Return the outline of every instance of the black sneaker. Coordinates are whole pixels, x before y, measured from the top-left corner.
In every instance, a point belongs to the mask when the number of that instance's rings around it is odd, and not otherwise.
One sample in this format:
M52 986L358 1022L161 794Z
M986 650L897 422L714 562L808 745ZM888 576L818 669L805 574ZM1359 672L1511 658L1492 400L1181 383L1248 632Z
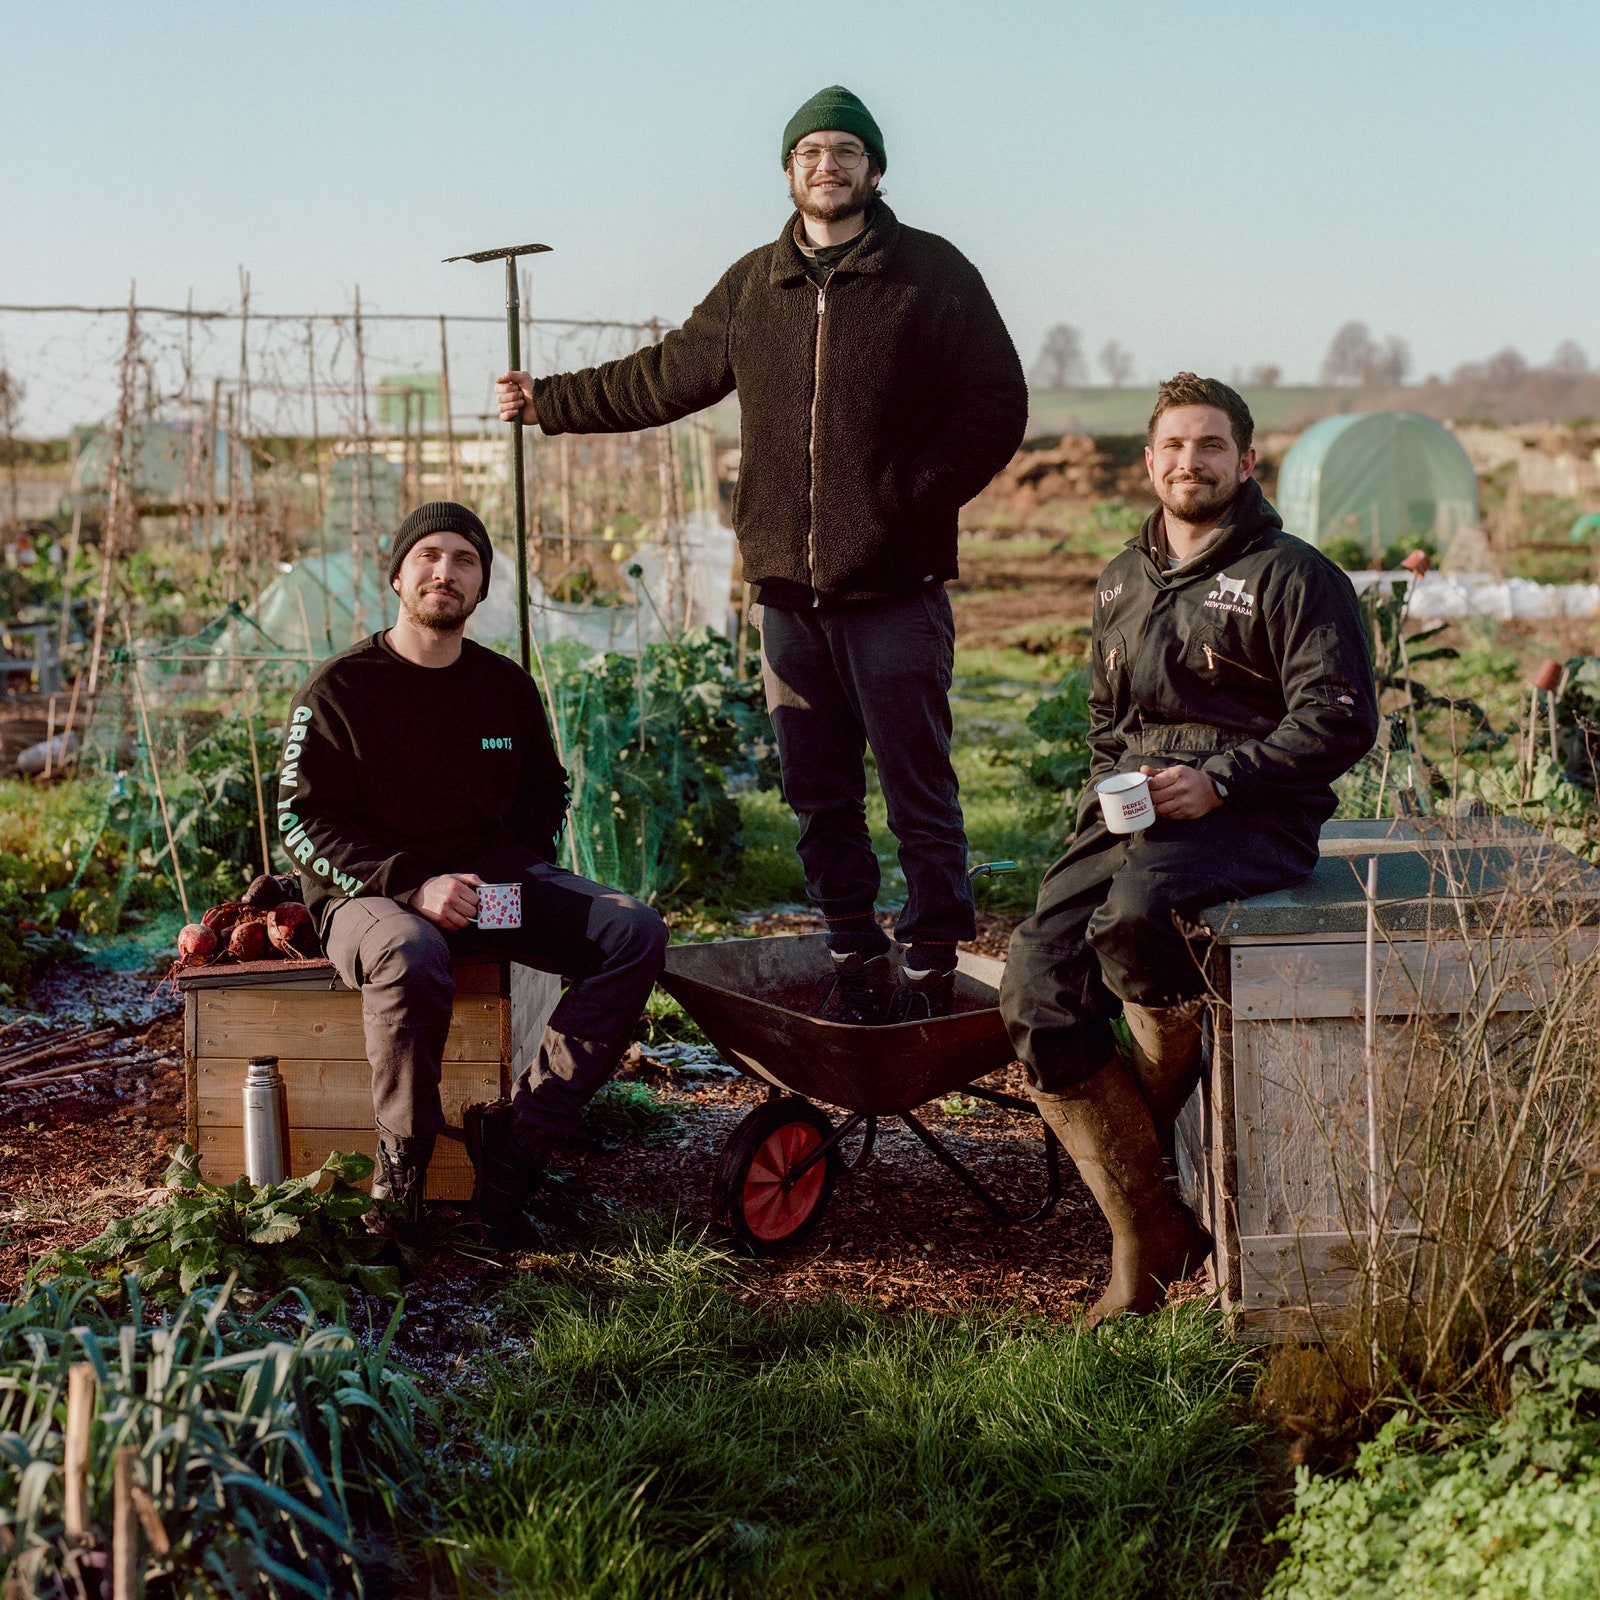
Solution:
M530 1248L538 1236L525 1210L543 1171L543 1159L520 1154L513 1138L512 1100L503 1098L466 1107L463 1114L464 1139L474 1171L473 1201L480 1225L495 1248L507 1250Z
M843 955L829 952L833 970L824 981L824 993L816 1014L824 1020L858 1026L874 1026L883 1024L894 983L894 974L887 951L870 958L857 951Z
M897 975L898 981L888 1006L888 1019L892 1024L932 1019L950 1015L954 1007L954 970L918 970L902 967Z

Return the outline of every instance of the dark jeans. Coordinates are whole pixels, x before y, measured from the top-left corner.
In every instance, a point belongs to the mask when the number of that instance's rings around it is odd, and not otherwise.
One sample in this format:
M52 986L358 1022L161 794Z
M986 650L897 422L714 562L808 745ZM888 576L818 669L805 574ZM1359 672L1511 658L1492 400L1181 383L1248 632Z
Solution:
M952 726L949 697L953 668L954 628L950 605L942 586L930 585L909 597L832 612L762 608L761 643L767 703L776 734L785 797L800 819L799 849L809 895L829 919L871 913L881 884L865 816L867 745L873 752L907 887L907 901L897 921L896 937L905 943L957 941L974 937L975 921L957 779L950 759Z
M1208 989L1201 964L1212 936L1198 918L1204 908L1286 887L1307 877L1317 865L1316 835L1300 827L1284 828L1267 812L1230 810L1226 806L1196 820L1158 821L1140 834L1117 836L1107 831L1096 807L1064 856L1052 866L1041 885L1035 913L1013 931L999 1004L1014 1046L1037 1088L1058 1093L1100 1069L1116 1049L1110 1025L1127 1002L1149 1007L1167 1006L1202 995Z
M668 935L660 914L629 896L566 872L523 850L509 849L463 866L489 882L521 881L523 904L521 929L446 932L388 897L357 897L336 907L329 920L325 949L344 982L360 989L377 1128L392 1140L439 1132L445 1126L439 1093L442 1061L453 1005L452 955L488 955L559 974L569 982L541 1040L540 1048L514 1086L514 1130L519 1146L531 1155L576 1129L586 1100L609 1078L628 1043L663 961Z

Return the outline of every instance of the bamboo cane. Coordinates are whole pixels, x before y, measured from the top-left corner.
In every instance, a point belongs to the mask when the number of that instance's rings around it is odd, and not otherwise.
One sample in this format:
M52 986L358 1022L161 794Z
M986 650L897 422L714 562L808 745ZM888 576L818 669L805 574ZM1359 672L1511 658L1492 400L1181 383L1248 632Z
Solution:
M137 313L134 283L130 282L125 339L121 363L116 427L107 474L107 506L106 523L102 539L100 589L96 604L93 638L89 666L89 689L91 695L96 691L108 616L118 532L123 514L122 507L127 495L123 487L125 442L131 419L134 351L137 345Z
M266 822L263 790L252 710L246 705L247 732L249 741L253 779L258 811L258 820L264 873L270 875L272 871L268 833Z
M81 1542L88 1538L88 1505L87 1482L90 1458L91 1437L97 1383L93 1367L87 1363L79 1363L69 1368L66 1430L64 1444L64 1470L63 1517L65 1534L70 1541Z
M112 1600L136 1600L139 1586L139 1533L132 1493L137 1450L131 1446L117 1449L114 1459L114 1486L112 1560Z
M131 627L124 617L124 628L128 646L130 671L133 678L146 749L172 863L173 872L186 924L193 921L169 815L155 750L151 736L147 708L137 661L133 649Z

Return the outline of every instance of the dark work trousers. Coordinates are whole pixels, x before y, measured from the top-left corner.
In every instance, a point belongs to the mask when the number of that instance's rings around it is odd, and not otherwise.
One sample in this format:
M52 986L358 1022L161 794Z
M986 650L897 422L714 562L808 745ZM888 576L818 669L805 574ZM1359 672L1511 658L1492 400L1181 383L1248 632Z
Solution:
M445 1125L438 1089L453 1003L452 956L488 956L516 961L564 977L568 984L531 1061L514 1086L514 1135L518 1149L532 1159L576 1129L584 1104L609 1077L627 1046L664 959L668 936L660 914L631 897L553 866L525 850L509 847L467 867L488 882L522 882L521 929L446 932L390 898L356 897L334 908L324 945L343 982L360 989L377 1128L389 1140L439 1132Z
M1208 990L1202 964L1211 936L1199 919L1202 909L1299 883L1314 870L1317 859L1316 831L1284 827L1269 813L1221 808L1191 821L1158 820L1144 832L1116 836L1106 829L1096 804L1065 855L1053 864L1041 885L1035 913L1013 931L999 1002L1013 1044L1037 1088L1059 1093L1105 1066L1115 1048L1111 1025L1125 1002L1158 1008L1200 996Z
M908 597L830 612L762 607L761 643L766 699L776 735L785 797L800 819L799 849L809 896L829 920L871 915L880 885L880 871L865 819L865 748L873 752L907 887L907 901L897 920L896 937L904 943L957 941L974 937L975 918L957 779L950 759L952 728L949 694L953 674L954 628L950 605L942 586L930 585Z

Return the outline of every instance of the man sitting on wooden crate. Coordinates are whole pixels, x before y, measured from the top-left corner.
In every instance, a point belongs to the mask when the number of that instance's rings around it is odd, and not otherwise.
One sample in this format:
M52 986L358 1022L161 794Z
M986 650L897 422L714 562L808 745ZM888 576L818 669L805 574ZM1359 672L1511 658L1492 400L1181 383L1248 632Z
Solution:
M283 846L293 857L327 954L345 983L360 990L379 1144L373 1195L399 1204L412 1224L420 1217L428 1164L444 1119L438 1086L454 996L451 954L492 955L563 975L569 985L511 1099L468 1109L465 1134L476 1172L480 1218L496 1243L515 1244L527 1225L523 1210L553 1142L574 1131L585 1102L608 1078L629 1041L664 958L668 934L659 913L622 893L577 876L555 865L568 785L534 681L516 663L463 637L464 625L489 588L492 548L480 519L464 505L436 501L411 512L393 537L389 578L401 601L396 625L324 661L294 697L280 778L277 821ZM520 886L520 926L478 929L479 888L488 883Z
M1289 886L1317 865L1320 827L1337 807L1331 784L1372 748L1379 714L1360 612L1349 578L1315 548L1287 534L1254 480L1253 420L1242 398L1225 384L1182 372L1161 386L1148 430L1146 462L1160 506L1098 581L1090 649L1092 766L1071 846L1043 879L1036 911L1013 935L999 1003L1041 1113L1061 1138L1112 1227L1112 1281L1091 1315L1149 1311L1209 1253L1210 1241L1172 1189L1172 1126L1200 1073L1205 907ZM1094 785L1112 772L1145 772L1156 818L1143 832L1109 832ZM1120 1012L1132 1041L1131 1061L1122 1059L1112 1025Z

